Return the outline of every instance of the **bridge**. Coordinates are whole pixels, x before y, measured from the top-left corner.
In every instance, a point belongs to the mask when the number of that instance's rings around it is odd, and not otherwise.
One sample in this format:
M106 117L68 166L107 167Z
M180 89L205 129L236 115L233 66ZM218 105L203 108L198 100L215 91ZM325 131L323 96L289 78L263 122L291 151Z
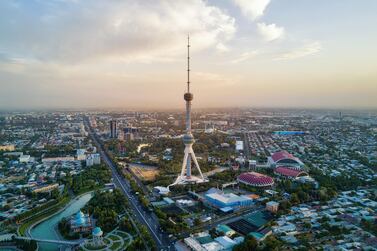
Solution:
M28 237L24 237L18 236L14 234L10 234L6 235L0 236L0 239L5 239L10 240L14 238L15 239L22 240L26 240L30 241L33 240L37 242L51 243L64 245L71 246L75 246L79 245L85 241L85 239L76 240L76 241L57 240L47 239L43 239Z

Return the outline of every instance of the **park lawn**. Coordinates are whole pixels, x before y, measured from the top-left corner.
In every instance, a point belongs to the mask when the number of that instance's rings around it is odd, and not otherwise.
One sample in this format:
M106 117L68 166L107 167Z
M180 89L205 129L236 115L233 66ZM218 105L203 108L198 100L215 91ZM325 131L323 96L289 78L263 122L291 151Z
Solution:
M95 247L88 245L84 247L90 250L98 250L106 248L106 245L101 246L99 247Z
M111 250L115 250L119 249L119 248L121 244L121 242L113 242L113 244L110 248Z
M114 235L109 235L111 236L106 237L114 241L120 241L120 238L118 236Z
M118 231L117 230L116 234L125 239L128 239L129 236L126 234L122 232Z

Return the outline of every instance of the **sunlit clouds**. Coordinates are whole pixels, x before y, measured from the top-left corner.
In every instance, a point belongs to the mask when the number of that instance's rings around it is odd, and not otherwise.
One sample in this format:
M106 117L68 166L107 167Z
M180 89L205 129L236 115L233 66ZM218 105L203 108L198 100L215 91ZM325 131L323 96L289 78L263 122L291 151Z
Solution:
M304 45L304 46L294 49L291 51L284 53L276 58L278 60L286 60L295 59L308 56L314 55L320 52L322 48L322 46L320 42L316 41Z
M5 0L0 2L0 108L80 108L105 107L118 108L137 107L181 109L184 104L182 100L186 79L187 35L190 34L191 48L192 87L195 94L194 107L254 106L287 107L377 107L377 76L373 71L377 65L376 51L377 31L369 25L376 21L377 2L372 0L360 2L353 0L316 1L312 3L299 0L285 2L274 0L239 0L225 1L203 0L187 0L167 1L163 0L131 1L101 0L85 1L81 0L69 1ZM351 24L363 29L351 29ZM331 19L331 26L325 21Z
M278 27L277 25L273 24L258 23L257 26L260 33L266 41L272 41L283 37L284 33L284 28L282 27Z

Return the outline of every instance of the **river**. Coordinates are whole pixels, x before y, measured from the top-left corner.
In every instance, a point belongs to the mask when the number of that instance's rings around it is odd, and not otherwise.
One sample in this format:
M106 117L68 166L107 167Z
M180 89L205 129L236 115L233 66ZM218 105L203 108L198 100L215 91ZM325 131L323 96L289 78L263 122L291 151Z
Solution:
M92 198L93 194L91 193L87 193L77 198L72 200L63 210L32 228L30 231L31 236L35 238L48 239L60 240L61 239L54 229L62 218L66 218L77 212L86 205L87 202ZM55 244L45 243L39 243L39 251L52 251L59 250L59 245Z

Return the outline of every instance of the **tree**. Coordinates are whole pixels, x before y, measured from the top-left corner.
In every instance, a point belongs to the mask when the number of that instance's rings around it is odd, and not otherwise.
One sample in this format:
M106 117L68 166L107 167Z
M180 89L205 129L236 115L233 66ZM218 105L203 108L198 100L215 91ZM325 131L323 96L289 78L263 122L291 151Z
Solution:
M308 222L306 222L305 221L304 226L306 229L310 229L311 228L311 224Z
M254 237L250 236L246 236L244 242L240 244L235 246L233 250L234 251L256 251L258 246L258 242L257 241Z
M269 235L263 242L264 246L263 251L275 251L281 250L283 243L277 239L272 235Z
M194 225L197 226L201 224L201 220L199 218L195 218L194 221Z
M296 193L292 193L291 196L290 201L292 204L296 204L300 203L300 201L298 195Z
M309 200L309 196L306 192L302 191L299 191L297 195L298 195L298 200L299 198L300 202L305 202Z
M118 214L124 213L124 207L126 200L123 194L118 189L114 189L113 192L95 192L93 197L85 207L84 210L88 212L97 220L96 224L102 228L106 232L112 231L117 224L117 218Z
M286 210L290 209L291 207L291 203L289 201L285 200L284 200L282 201L281 201L279 206L281 210L285 211Z

